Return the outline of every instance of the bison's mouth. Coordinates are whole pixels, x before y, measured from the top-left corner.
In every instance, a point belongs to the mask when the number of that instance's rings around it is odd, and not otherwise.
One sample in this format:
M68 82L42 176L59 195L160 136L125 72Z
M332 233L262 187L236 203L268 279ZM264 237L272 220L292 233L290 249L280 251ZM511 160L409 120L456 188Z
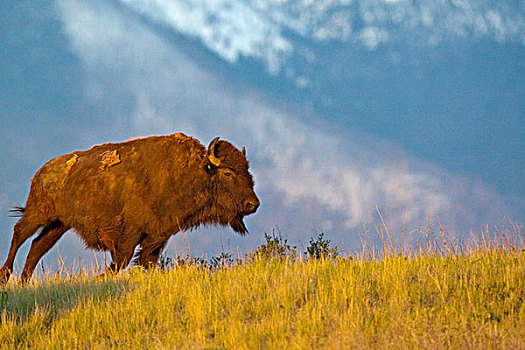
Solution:
M238 233L242 236L246 234L248 231L243 221L243 216L241 215L237 215L231 220L230 221L230 225L233 230Z

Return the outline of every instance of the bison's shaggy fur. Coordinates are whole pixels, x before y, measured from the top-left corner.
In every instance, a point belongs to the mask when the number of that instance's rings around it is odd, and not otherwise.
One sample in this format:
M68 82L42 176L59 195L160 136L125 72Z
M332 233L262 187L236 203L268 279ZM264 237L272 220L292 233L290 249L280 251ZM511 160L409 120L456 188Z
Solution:
M54 245L67 230L74 229L89 248L110 251L113 261L110 269L116 271L128 265L138 245L140 249L136 257L137 264L147 267L155 265L162 250L170 236L180 231L192 229L204 224L228 225L243 236L247 231L242 217L256 211L259 201L253 189L254 185L245 154L226 141L214 139L207 150L197 139L179 133L166 136L155 136L118 143L110 143L60 156L49 161L34 175L25 208L18 207L13 210L22 217L15 226L11 245L6 262L0 269L0 283L5 282L9 279L16 253L21 245L40 228L43 228L32 243L21 277L22 283L28 280L41 257Z

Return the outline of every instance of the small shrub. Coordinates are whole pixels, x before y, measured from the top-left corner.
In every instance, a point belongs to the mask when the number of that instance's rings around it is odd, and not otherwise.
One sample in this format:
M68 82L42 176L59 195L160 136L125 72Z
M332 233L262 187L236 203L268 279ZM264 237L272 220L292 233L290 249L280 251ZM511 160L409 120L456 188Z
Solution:
M170 258L166 258L170 263L172 268L174 266L183 267L194 267L209 268L208 263L205 259L198 257L192 257L188 255L184 257L178 256L174 259ZM160 261L159 264L160 266Z
M246 254L246 261L249 262L258 259L266 260L277 259L285 260L287 259L291 260L295 260L297 252L296 251L296 246L290 246L287 239L284 239L281 235L280 231L277 230L277 235L274 230L271 236L265 233L266 244L262 244L250 253Z
M308 259L335 259L339 254L337 246L330 248L330 240L324 239L324 233L321 232L315 241L313 237L311 237L309 245L306 252L304 252Z
M170 270L176 264L173 258L170 257L165 254L161 254L158 264L158 268L162 270Z
M232 258L232 254L223 252L219 255L211 258L209 263L209 267L212 269L217 269L222 268L226 266L230 266L234 264L235 262Z

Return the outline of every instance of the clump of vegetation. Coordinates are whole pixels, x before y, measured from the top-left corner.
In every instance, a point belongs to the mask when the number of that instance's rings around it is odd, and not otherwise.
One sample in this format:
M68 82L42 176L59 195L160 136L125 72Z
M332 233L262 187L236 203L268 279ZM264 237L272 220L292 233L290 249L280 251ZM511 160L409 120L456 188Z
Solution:
M308 259L336 259L339 253L337 246L330 248L330 240L324 239L324 233L321 232L315 240L314 240L313 236L310 240L309 246L307 248L306 252L304 252Z
M183 256L185 257L178 256L174 258L170 257L165 254L161 254L157 267L159 269L165 271L169 271L176 267L194 267L207 268L213 270L234 265L235 261L232 257L231 253L222 252L222 253L209 259L209 262L203 258L199 257L193 257L189 255Z
M221 268L227 267L231 266L235 264L235 261L230 253L222 252L220 255L212 257L209 262L209 267L214 270Z
M160 256L159 261L157 267L162 270L167 270L165 271L172 269L176 264L176 260L168 256L164 253L163 252Z
M281 232L277 229L272 232L272 236L266 233L265 234L266 243L262 244L250 253L246 254L245 258L246 262L251 262L255 260L270 260L274 259L283 260L295 260L297 255L296 246L292 246L288 244L288 240L282 237Z
M200 257L194 257L187 255L188 256L184 257L177 256L176 260L176 265L180 267L193 267L206 268L208 267L208 263L204 258Z

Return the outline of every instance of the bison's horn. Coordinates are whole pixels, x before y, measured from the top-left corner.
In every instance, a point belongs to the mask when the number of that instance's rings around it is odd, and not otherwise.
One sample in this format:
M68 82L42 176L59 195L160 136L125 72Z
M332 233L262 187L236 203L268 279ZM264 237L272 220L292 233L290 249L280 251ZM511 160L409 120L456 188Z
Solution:
M244 145L242 147L242 153L245 157L246 155L246 149Z
M219 166L221 162L219 158L217 158L216 153L216 146L220 138L218 137L216 137L216 138L212 140L208 148L208 157L211 163L216 166Z

